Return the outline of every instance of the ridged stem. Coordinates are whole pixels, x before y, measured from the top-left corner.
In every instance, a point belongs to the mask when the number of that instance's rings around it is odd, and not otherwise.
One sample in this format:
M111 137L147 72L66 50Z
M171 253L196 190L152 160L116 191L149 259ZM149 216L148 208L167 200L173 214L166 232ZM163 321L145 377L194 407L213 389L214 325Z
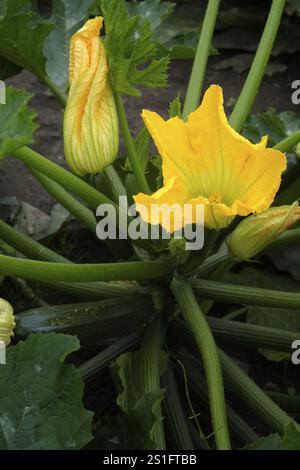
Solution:
M272 429L282 434L283 434L285 426L289 424L292 418L276 404L269 397L227 354L220 349L218 349L218 353L220 360L225 383L235 392L239 399L252 409L254 413L261 417L264 422L270 425ZM197 346L192 334L187 327L182 327L180 335L178 337L182 342L186 348L194 354L197 354Z
M72 215L79 221L88 228L94 233L96 233L96 229L97 223L96 219L93 213L88 208L78 201L70 194L65 190L57 183L43 174L29 167L29 169L34 176L52 197L59 203Z
M217 281L203 280L194 280L192 284L194 291L202 297L226 303L236 303L246 305L253 305L271 307L293 309L298 310L300 307L300 293L280 291L276 290L257 288L248 286L244 286L236 284L229 284Z
M127 152L128 157L140 191L146 194L150 194L151 191L144 173L139 161L134 141L130 131L124 107L123 103L122 98L117 92L115 95L115 101L120 123L121 128Z
M207 321L198 304L191 287L183 279L174 278L171 285L171 288L182 312L184 318L192 332L201 355L208 385L208 389L212 422L216 444L218 450L228 450L231 448L228 430L225 401L222 376L218 354L214 339Z
M216 21L219 8L220 0L209 0L204 19L196 51L195 57L187 91L183 111L183 119L186 119L191 112L192 112L198 107L202 89L211 43Z
M17 250L23 254L34 259L56 263L70 263L69 260L46 247L40 243L34 240L5 223L4 221L0 220L0 238ZM71 283L59 281L55 282L42 282L38 280L39 283L46 284L48 287L60 290L73 295L94 300L130 294L136 292L136 289L126 287L114 284L104 282L86 283Z
M114 202L78 177L46 158L37 152L27 147L22 147L14 152L14 155L28 166L40 172L59 184L66 189L72 192L82 199L91 207L95 210L101 204L110 204L114 206L117 211L118 207Z
M89 282L94 281L140 280L153 279L164 276L170 272L170 266L158 261L145 261L93 264L52 263L39 261L15 258L7 256L0 255L0 272L5 275L10 275L32 280L41 281Z
M280 24L285 4L285 0L273 0L272 4L264 30L254 59L245 83L230 118L230 125L238 132L240 132L249 113L257 93L268 63Z
M94 378L100 371L109 366L111 362L119 356L127 351L133 349L137 345L140 338L140 332L134 332L129 335L122 338L106 348L98 354L87 361L78 368L78 372L80 373L82 379L86 381Z
M181 400L171 365L169 365L162 381L163 385L166 390L166 393L164 403L167 417L169 424L169 429L176 445L176 449L187 450L193 450L194 448L192 439L189 430L187 418L182 406Z
M141 385L144 393L145 394L157 391L161 388L160 382L161 370L161 354L166 331L166 326L161 315L154 318L147 326L146 332L139 352L141 381ZM161 418L156 424L153 430L153 439L158 450L162 450L166 449L166 445L164 431L163 421ZM160 417L162 416L161 405L159 405L158 414Z

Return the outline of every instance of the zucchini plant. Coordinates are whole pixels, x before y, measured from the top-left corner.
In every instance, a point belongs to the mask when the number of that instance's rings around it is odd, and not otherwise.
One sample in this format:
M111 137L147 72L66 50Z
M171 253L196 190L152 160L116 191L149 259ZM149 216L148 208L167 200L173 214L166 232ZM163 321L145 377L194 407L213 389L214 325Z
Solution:
M260 129L261 116L249 122L249 114L265 72L284 11L285 0L273 0L251 68L230 117L224 113L222 88L214 83L201 95L209 55L215 53L212 42L221 1L208 0L184 103L177 96L170 104L167 121L156 113L156 103L142 112L143 126L135 139L129 125L124 96L141 97L144 89L168 86L169 49L158 42L147 17L136 15L147 1L127 5L124 0L74 1L54 0L52 17L44 18L30 0L5 0L0 7L0 78L4 80L23 68L36 75L55 96L64 113L63 138L68 169L57 164L31 147L37 126L34 113L28 105L30 96L24 91L6 87L6 104L0 104L0 158L13 156L23 163L49 194L95 237L95 246L106 246L110 253L109 262L74 262L1 219L0 236L4 248L0 256L0 275L25 281L30 290L40 285L50 291L68 296L72 303L49 305L42 299L37 307L18 312L12 319L12 307L5 301L0 306L0 341L7 343L6 365L0 366L0 412L17 426L8 434L6 421L0 420L0 449L209 449L256 448L300 449L299 425L287 404L292 400L299 413L299 397L262 389L226 351L229 343L237 360L247 347L269 359L290 360L293 342L299 338L300 277L285 283L258 268L268 256L276 266L278 253L299 243L299 176L291 177L289 156L300 141L300 129L270 144ZM87 397L95 384L99 387L108 370L113 382L109 410L94 415L82 405L84 380ZM173 5L155 1L161 18L171 14ZM255 129L260 141L251 143L247 134ZM258 433L253 416L262 425L264 436ZM21 428L16 425L29 407ZM72 353L67 365L63 361Z

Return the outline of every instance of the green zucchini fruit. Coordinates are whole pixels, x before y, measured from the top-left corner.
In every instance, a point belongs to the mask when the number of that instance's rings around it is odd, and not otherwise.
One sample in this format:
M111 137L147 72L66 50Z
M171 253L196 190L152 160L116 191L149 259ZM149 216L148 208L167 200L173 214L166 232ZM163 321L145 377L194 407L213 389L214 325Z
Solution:
M156 312L151 295L137 295L132 297L110 299L97 302L81 303L74 304L42 307L32 309L21 313L16 316L16 327L15 332L20 338L25 338L32 333L44 333L53 332L77 335L83 347L91 347L109 344L123 335L128 334L140 326Z

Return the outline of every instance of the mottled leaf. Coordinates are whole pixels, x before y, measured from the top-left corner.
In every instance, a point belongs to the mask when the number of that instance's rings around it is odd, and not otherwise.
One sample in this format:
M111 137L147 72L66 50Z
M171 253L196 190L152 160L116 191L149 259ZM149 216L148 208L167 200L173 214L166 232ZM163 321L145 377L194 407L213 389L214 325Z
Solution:
M158 53L158 45L153 38L153 33L148 19L137 16L130 17L124 0L100 0L101 11L105 21L105 33L106 31L105 43L108 54L110 71L110 78L114 88L118 93L139 96L141 95L136 86L159 87L166 86L167 78L167 69L169 61L167 56L161 57Z
M65 91L68 81L69 42L72 35L81 27L88 17L89 9L95 0L53 0L53 13L49 21L55 25L55 29L50 33L45 42L44 52L47 59L46 70L48 75L56 85Z
M54 28L50 23L40 18L37 12L31 9L32 4L30 0L4 0L5 15L0 16L0 56L12 62L18 66L27 69L42 78L45 74L45 66L46 60L44 56L44 43L46 38Z
M31 97L32 96L21 90L13 89L9 87L6 90L6 104L0 104L0 159L6 156L19 148L32 142L33 140L33 135L38 126L34 121L36 115L27 105Z
M73 366L63 364L64 359L72 352L79 349L79 343L76 337L52 333L46 335L40 334L32 335L27 340L7 349L7 364L0 366L0 448L12 450L66 450L79 449L92 438L91 429L92 413L84 409L82 402L83 392L83 384L78 373Z

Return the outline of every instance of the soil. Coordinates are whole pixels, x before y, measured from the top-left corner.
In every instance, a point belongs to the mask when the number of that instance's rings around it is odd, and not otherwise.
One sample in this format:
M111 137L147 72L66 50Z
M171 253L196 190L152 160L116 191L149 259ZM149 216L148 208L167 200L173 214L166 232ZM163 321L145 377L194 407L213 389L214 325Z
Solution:
M38 114L38 122L40 127L35 136L35 141L32 147L41 153L62 166L66 166L64 159L62 133L63 113L56 100L44 85L39 82L34 76L24 70L18 75L7 81L7 83L16 87L23 88L34 95L31 101L31 107L35 109ZM145 90L142 98L125 97L126 109L132 131L136 134L142 124L140 113L143 108L154 110L165 117L169 102L179 93L182 98L184 97L191 66L191 61L175 61L170 67L170 84L167 89ZM22 163L13 158L8 158L0 165L0 198L15 196L49 213L54 203L53 199L43 190ZM300 58L294 56L289 58L287 71L283 74L276 74L271 77L265 77L253 107L253 112L262 111L271 106L280 111L292 110L299 113L297 107L291 103L291 84L295 79L300 79L299 72ZM204 89L213 83L220 84L224 90L225 101L227 105L232 97L237 97L245 80L246 73L238 74L231 70L215 71L212 66L217 62L224 59L225 54L221 56L211 58L205 83Z

